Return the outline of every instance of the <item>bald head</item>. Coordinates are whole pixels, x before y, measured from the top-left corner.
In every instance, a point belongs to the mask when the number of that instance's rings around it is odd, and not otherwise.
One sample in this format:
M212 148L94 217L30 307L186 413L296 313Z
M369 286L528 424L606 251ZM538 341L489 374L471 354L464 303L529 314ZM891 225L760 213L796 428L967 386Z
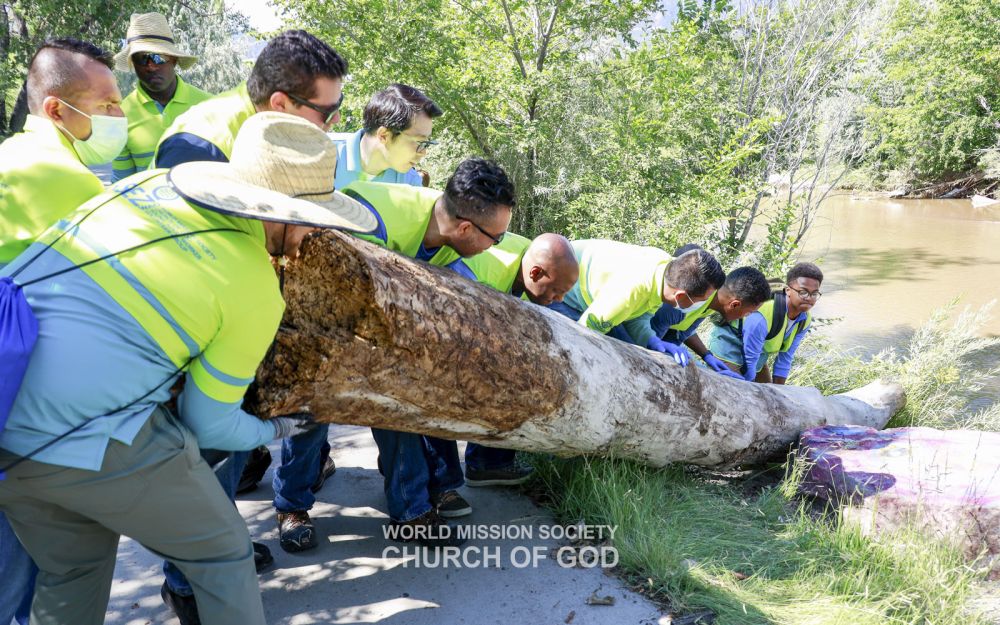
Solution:
M26 88L29 112L42 116L44 99L50 95L70 102L79 100L84 93L93 90L107 90L110 82L117 92L117 86L113 75L110 54L94 44L72 38L60 38L47 41L36 51L29 65Z
M579 272L579 265L569 241L564 236L552 233L545 233L535 238L528 247L522 260L521 273L526 293L531 301L537 304L546 305L561 300L577 281Z

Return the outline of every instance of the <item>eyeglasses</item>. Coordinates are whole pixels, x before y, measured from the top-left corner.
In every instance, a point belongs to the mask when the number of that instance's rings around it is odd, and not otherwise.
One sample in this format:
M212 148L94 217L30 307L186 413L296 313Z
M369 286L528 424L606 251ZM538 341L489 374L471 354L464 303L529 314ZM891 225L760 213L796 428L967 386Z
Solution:
M421 153L426 152L430 147L438 144L437 141L427 139L423 140L419 140L414 137L403 132L396 132L396 134L404 136L414 142L416 152Z
M818 300L822 295L822 291L809 291L805 289L797 289L787 284L787 287L798 294L800 298L807 299Z
M155 53L143 53L132 56L133 64L142 67L146 66L150 62L157 66L163 65L169 62L173 58Z
M495 236L491 234L470 219L461 216L456 214L455 219L466 221L470 223L478 230L492 241L494 245L499 245L508 233L505 231Z
M330 106L324 107L313 103L305 99L290 93L287 94L290 99L301 106L305 106L319 113L323 116L323 124L328 126L341 107L344 99L343 91L337 102Z

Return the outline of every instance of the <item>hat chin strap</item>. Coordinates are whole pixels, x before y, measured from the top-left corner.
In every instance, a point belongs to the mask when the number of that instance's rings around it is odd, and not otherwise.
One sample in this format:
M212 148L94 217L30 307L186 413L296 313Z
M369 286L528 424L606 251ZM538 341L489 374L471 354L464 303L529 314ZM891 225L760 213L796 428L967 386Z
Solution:
M287 223L284 223L282 232L281 245L278 254L276 255L279 268L279 291L283 297L283 292L285 280L285 270L288 260L284 253L285 249L285 244L287 232Z

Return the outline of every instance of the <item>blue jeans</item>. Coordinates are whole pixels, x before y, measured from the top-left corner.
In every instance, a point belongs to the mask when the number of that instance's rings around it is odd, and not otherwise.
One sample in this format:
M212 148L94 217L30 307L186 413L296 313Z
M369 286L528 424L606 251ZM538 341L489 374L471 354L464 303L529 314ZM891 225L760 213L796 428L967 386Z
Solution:
M372 428L372 434L379 450L378 467L384 478L384 490L387 498L389 515L392 520L399 522L409 521L426 513L432 508L430 501L431 496L461 487L464 483L456 442L429 436Z
M514 450L495 448L489 447L475 443L469 442L466 447L465 460L467 467L476 470L489 470L505 468L513 464L515 459L516 451Z
M38 569L15 535L5 516L0 511L0 581L0 624L9 625L13 619L20 625L27 625L34 588L34 584Z
M272 484L275 495L273 502L274 508L279 512L308 511L313 507L315 500L311 487L319 476L325 456L322 451L329 448L327 441L329 425L321 425L314 429L294 437L282 440L281 461L280 466L274 471Z
M582 315L582 311L577 310L568 305L563 302L554 302L546 307L557 312L577 322ZM606 335L630 344L635 344L629 333L623 325L619 325L612 328Z
M228 457L228 461L216 470L215 474L227 496L235 503L235 492L250 452L220 452L213 450L202 450L202 456L211 466L215 467L221 458ZM164 560L163 569L167 585L174 593L184 596L193 596L193 590L182 572L172 563Z

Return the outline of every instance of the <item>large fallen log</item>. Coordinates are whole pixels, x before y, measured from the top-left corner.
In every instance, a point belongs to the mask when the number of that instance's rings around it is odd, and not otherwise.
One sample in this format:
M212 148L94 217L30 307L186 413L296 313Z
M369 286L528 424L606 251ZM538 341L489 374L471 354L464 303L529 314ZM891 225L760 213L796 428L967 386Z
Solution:
M612 454L659 466L674 462L728 466L760 461L787 448L803 430L826 424L851 424L882 428L905 401L899 385L876 383L845 395L824 397L815 389L738 382L694 366L682 368L667 357L594 333L549 310L523 302L461 278L447 270L420 263L337 232L325 232L306 241L301 259L288 267L285 286L286 314L272 351L258 370L257 383L248 396L248 409L263 417L308 410L320 421L397 429L521 450L568 454Z

